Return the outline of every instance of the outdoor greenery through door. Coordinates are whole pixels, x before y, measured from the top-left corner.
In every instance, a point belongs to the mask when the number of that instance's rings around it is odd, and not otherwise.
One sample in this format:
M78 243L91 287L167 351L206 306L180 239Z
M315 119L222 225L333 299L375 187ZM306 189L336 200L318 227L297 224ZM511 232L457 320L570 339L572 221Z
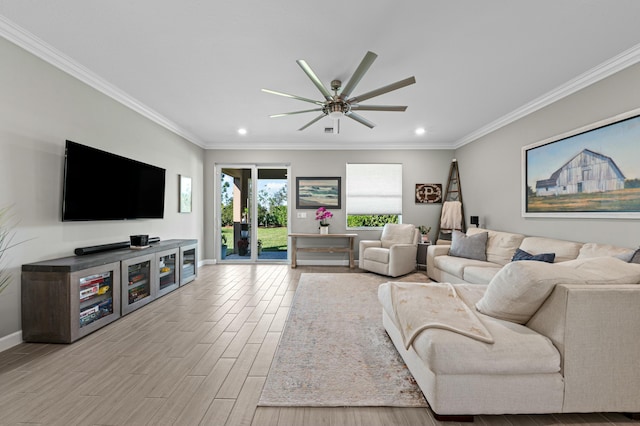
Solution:
M221 241L226 250L222 247L221 259L233 259L246 260L250 258L287 260L288 232L288 211L287 200L288 196L287 169L267 168L258 168L256 172L258 179L253 185L250 173L240 173L243 169L223 168L221 173L220 192L220 209ZM248 249L245 244L249 240L238 234L237 229L245 226L249 229L255 227L257 238L256 244L250 243ZM252 189L255 185L257 189L256 199L257 205L255 212L256 220L253 220L251 199L253 198ZM257 256L251 256L252 246L257 252ZM244 175L247 182L241 182Z

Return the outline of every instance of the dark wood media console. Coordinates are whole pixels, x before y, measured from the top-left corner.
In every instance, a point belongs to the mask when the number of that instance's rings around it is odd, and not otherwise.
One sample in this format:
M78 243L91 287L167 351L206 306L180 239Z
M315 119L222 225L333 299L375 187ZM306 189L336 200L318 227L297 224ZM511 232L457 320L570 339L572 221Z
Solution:
M23 340L27 342L56 343L70 343L100 328L195 279L197 275L197 240L180 240L176 239L154 243L143 249L126 248L80 256L73 256L22 265L22 324Z

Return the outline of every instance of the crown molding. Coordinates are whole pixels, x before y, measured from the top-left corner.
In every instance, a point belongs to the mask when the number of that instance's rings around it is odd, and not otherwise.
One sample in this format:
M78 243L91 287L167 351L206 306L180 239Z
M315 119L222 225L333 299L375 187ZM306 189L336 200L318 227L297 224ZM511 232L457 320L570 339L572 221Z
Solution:
M640 62L640 43L593 68L562 85L528 103L506 115L480 128L455 142L452 147L457 149L524 117L572 94L610 76L628 67Z
M198 137L126 93L29 32L14 23L0 14L0 36L95 89L188 141L204 149L239 149L238 144L208 144ZM612 75L640 61L640 43L616 56L504 116L486 125L450 144L437 144L418 147L413 144L401 144L394 146L374 147L378 149L457 149L578 91ZM346 146L342 144L337 144L328 149L358 149L358 146ZM253 145L249 143L242 149L265 149L262 143ZM279 148L271 146L267 149L292 149L289 145L283 145Z
M321 148L313 144L303 144L292 142L265 143L247 140L243 140L241 145L236 142L221 142L207 145L204 149L213 150L234 150L239 151L250 150L254 151L267 150L284 150L307 151L322 151L375 150L454 150L451 145L444 143L414 142L376 143L366 142L360 143L354 142L350 143L346 143L338 141L330 142L323 142Z
M204 148L206 144L196 136L185 130L175 123L100 77L89 69L83 66L34 35L12 22L0 14L0 36L59 69L120 103L199 147Z

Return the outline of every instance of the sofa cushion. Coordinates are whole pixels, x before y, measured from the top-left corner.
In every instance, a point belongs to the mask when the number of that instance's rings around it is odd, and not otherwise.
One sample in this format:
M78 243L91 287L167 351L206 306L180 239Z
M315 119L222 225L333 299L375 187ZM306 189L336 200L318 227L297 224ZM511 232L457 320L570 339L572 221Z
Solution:
M495 344L487 344L446 330L428 329L418 335L412 345L418 355L434 373L457 375L467 374L482 375L505 375L559 373L560 369L560 355L549 339L522 325L492 318L492 320L484 323L495 340Z
M512 261L521 261L526 260L537 261L541 261L549 263L553 263L555 258L555 253L544 253L533 255L525 251L520 249L516 249L516 251L513 256Z
M588 284L636 284L640 283L640 265L626 262L618 258L609 256L602 257L577 259L570 261L559 263L557 267L572 269L575 273L585 277L584 282Z
M554 264L542 262L512 262L501 269L490 282L484 295L476 304L476 308L484 314L522 324L526 323L544 302L557 284L634 284L640 282L640 265L630 264L614 257L606 257L587 259L580 259Z
M555 262L561 262L576 259L583 244L575 242L542 237L526 237L523 240L519 248L534 255L542 253L552 252L555 253Z
M487 261L501 265L504 265L510 262L514 253L525 237L523 234L519 234L500 231L496 231L479 228L471 228L467 231L467 235L474 235L483 232L488 232L488 235L486 247L486 253Z
M482 284L487 285L491 280L502 268L502 266L466 266L463 271L463 275L462 277L465 282L472 284Z
M482 261L452 256L436 256L433 261L435 267L440 270L463 279L465 269L472 266L477 267L494 267L497 265Z
M633 256L634 250L615 246L607 244L591 243L586 243L581 247L577 259L600 257L607 256L616 256L623 260L628 261Z
M472 235L466 235L460 231L454 230L452 236L452 243L449 251L449 255L459 257L483 261L487 261L486 252L488 233L484 232Z

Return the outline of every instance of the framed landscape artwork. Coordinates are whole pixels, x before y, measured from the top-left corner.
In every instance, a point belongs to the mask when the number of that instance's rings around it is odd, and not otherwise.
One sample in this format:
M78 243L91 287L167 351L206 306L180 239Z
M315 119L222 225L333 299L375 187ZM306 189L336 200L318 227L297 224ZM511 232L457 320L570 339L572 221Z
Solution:
M296 209L315 209L322 207L337 209L341 209L341 177L296 177Z
M522 148L522 178L523 182L522 213L523 217L569 217L592 218L640 218L640 142L640 108Z
M442 203L442 184L416 184L415 193L415 204L431 204Z

